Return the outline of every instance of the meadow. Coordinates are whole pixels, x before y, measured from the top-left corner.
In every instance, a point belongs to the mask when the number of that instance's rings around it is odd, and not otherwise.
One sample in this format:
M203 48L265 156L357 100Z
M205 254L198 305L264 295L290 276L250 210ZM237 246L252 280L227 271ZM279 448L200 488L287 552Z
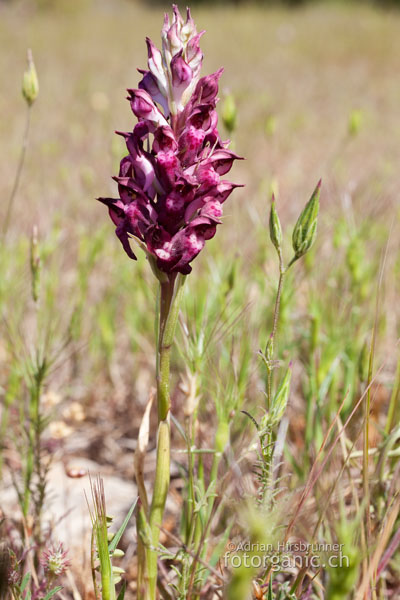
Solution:
M125 98L127 88L135 88L147 60L146 35L158 46L163 13L171 7L118 0L75 2L0 2L0 424L0 595L15 600L150 598L140 589L142 553L158 551L158 598L385 600L400 598L400 482L399 242L400 84L398 76L400 12L359 4L314 3L297 8L201 4L191 9L198 30L207 29L202 41L204 75L223 67L217 107L221 134L244 160L234 163L231 179L242 184L224 204L223 224L196 259L183 289L175 339L171 351L171 482L157 542L142 520L143 496L152 494L157 464L157 408L147 403L156 394L155 323L158 284L141 249L134 263L124 252L98 196L115 196L119 162L126 153L125 141L113 131L131 131L136 121ZM298 217L322 178L316 242L286 271L278 312L276 308L280 251L286 264L293 255L292 233ZM32 50L41 89L31 108L25 160L7 229L4 225L24 137L27 105L20 92L28 47ZM277 254L270 219L272 193L284 235ZM337 543L345 559L338 565L328 559ZM281 560L279 570L263 562L270 552ZM313 549L315 563L306 562L307 544L321 544ZM109 547L106 532L120 530Z

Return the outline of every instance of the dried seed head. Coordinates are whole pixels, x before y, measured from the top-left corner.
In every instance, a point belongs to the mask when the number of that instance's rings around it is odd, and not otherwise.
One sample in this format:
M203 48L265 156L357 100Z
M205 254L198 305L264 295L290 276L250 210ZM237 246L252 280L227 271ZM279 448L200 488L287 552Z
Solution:
M33 59L32 52L29 48L27 54L28 67L23 76L22 91L23 96L27 102L30 107L36 99L39 93L39 84L36 70Z
M70 562L67 557L68 552L64 550L62 542L57 546L53 546L43 552L42 556L40 561L45 571L50 574L54 576L60 576L64 574L70 565Z
M295 226L292 237L292 244L295 255L290 264L291 264L309 251L315 241L317 229L317 222L319 207L319 200L321 184L321 179L315 189L310 199L303 210Z

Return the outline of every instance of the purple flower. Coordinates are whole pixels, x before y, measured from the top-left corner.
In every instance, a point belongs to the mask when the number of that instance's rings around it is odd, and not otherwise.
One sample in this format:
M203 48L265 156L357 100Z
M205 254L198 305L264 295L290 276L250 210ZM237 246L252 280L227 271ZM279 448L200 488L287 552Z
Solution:
M162 31L162 51L158 50L150 40L146 39L148 54L148 70L139 70L142 76L138 89L128 89L128 99L138 122L131 133L116 132L125 138L128 155L121 160L119 176L114 178L118 184L119 198L98 198L108 207L111 218L116 226L116 233L129 257L135 259L129 239L134 237L158 270L172 276L179 272L187 275L191 270L190 264L203 248L206 241L214 236L223 213L223 204L237 185L223 179L235 160L241 158L227 148L229 142L223 142L218 133L216 108L219 80L223 69L201 78L200 73L203 55L199 43L204 31L198 33L188 8L185 22L174 4L172 23L166 14Z

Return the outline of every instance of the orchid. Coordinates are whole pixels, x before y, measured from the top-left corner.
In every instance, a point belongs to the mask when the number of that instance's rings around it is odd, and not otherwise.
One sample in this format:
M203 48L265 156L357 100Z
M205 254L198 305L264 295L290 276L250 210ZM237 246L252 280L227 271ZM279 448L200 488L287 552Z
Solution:
M116 132L125 139L128 154L121 160L118 178L114 178L118 185L119 198L99 198L108 208L119 239L128 256L135 261L136 257L131 245L132 239L143 249L159 282L158 310L156 315L157 343L156 371L158 424L156 468L151 503L148 499L139 456L136 462L135 475L139 491L138 538L138 599L155 600L157 591L158 552L160 532L170 480L170 358L186 276L192 271L191 263L213 236L222 220L224 202L238 185L224 179L238 156L228 149L228 143L220 139L216 109L219 80L224 69L200 78L203 55L199 43L204 31L198 33L189 10L185 22L174 4L172 22L166 14L161 34L162 46L161 52L147 37L148 70L139 70L142 76L137 89L128 89L128 98L132 111L138 120L132 132Z
M128 154L121 160L119 176L114 178L118 184L119 198L98 198L108 206L111 218L116 226L116 233L129 257L136 260L129 238L134 238L145 251L156 273L162 278L165 273L172 279L177 273L188 274L192 269L190 264L216 232L217 225L221 223L224 202L238 185L223 179L238 156L227 148L229 142L222 142L218 131L216 106L219 79L224 69L200 78L203 55L198 44L204 31L198 33L188 8L185 23L178 9L174 4L172 23L166 14L162 31L162 51L158 50L150 39L146 38L148 54L148 70L138 70L143 75L137 89L128 89L128 99L138 122L131 133L116 132L125 138Z

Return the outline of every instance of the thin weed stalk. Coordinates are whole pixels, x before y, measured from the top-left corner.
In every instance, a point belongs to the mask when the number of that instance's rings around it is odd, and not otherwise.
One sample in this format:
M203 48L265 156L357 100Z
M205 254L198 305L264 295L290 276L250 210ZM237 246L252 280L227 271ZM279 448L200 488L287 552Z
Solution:
M22 93L26 101L26 115L24 132L22 140L21 150L13 185L8 201L2 229L2 239L4 244L11 219L13 207L20 183L24 165L28 145L31 119L31 108L38 95L39 87L36 71L30 48L27 53L28 69L24 74L22 88Z

